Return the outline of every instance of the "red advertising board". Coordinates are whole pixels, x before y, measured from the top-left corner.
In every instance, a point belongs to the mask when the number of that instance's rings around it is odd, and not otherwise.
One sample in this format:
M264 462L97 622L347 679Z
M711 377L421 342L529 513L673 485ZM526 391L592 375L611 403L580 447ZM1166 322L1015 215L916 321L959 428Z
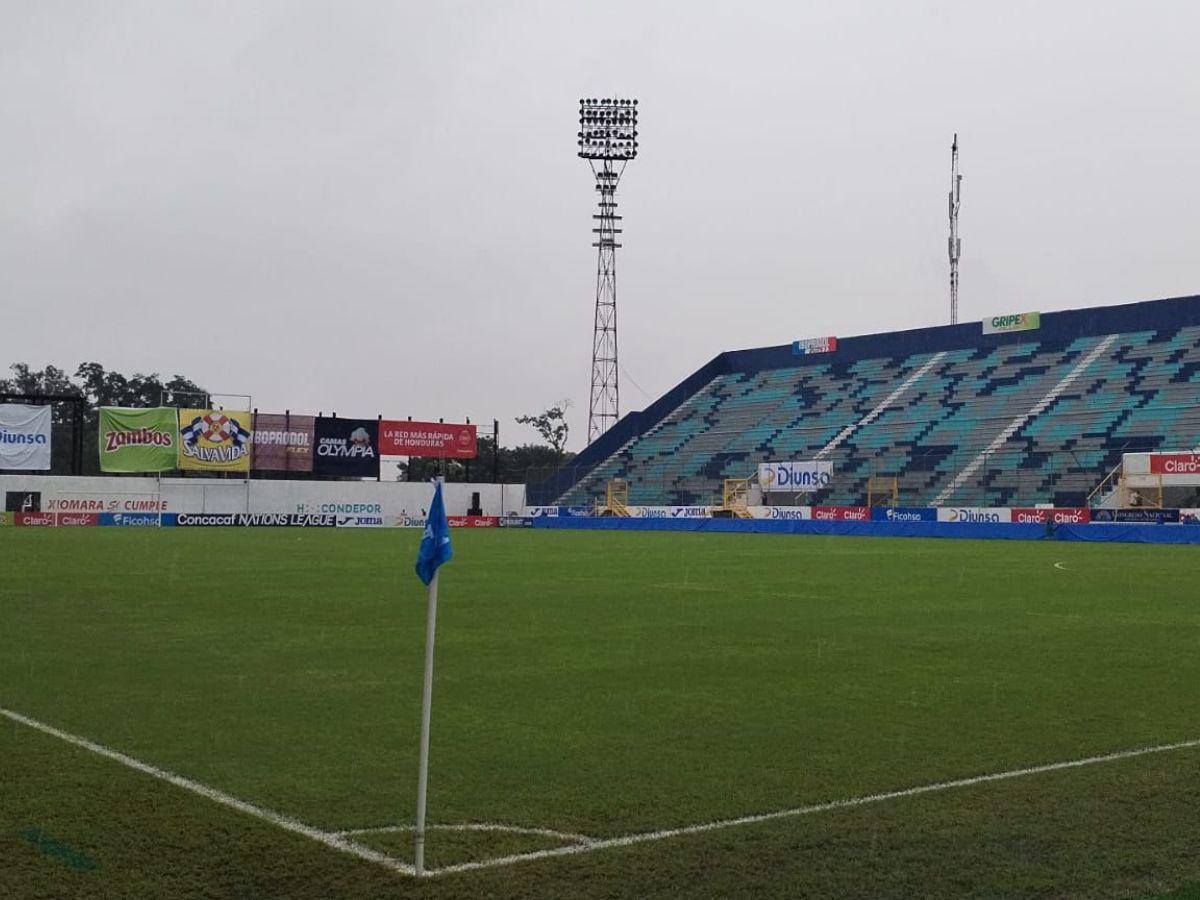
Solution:
M16 512L13 517L14 525L27 527L42 526L53 526L57 524L57 513L29 512Z
M381 455L470 459L477 456L476 426L472 424L453 424L382 420L379 424L379 449Z
M57 513L57 524L60 526L98 526L98 513Z
M1200 475L1200 453L1173 453L1159 454L1150 454L1150 470L1151 474L1176 475Z
M1048 520L1055 525L1066 524L1088 524L1091 520L1091 511L1087 508L1058 508L1052 509L1040 508L1012 508L1011 513L1013 523L1032 524L1046 524Z
M450 516L446 519L451 527L498 527L499 523L499 517L495 516Z
M839 521L870 521L870 515L869 507L853 506L813 506L812 511L812 520Z

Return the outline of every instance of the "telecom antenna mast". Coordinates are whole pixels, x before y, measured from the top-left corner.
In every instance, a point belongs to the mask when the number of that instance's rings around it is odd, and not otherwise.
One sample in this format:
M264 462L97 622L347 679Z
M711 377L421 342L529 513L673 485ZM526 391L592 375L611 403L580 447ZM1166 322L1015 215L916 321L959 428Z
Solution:
M950 268L950 324L958 324L958 268L961 251L961 240L958 236L958 219L961 200L961 185L962 177L959 173L957 135L955 132L952 147L951 185L949 195L949 230L948 248Z
M637 154L637 99L592 98L580 100L579 157L588 160L596 183L599 211L594 216L596 241L591 245L598 249L588 433L589 445L619 419L616 295L616 250L621 247L616 238L624 230L617 226L623 217L616 214L615 193L625 167Z

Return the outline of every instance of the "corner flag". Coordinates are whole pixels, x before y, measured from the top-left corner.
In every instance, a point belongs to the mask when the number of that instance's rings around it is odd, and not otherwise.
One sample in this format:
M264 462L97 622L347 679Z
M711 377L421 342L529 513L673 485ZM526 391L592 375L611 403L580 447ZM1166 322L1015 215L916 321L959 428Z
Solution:
M439 480L435 485L435 491L429 512L415 567L416 573L423 583L428 586L433 579L439 567L452 558L453 554L447 519L442 496L442 485Z

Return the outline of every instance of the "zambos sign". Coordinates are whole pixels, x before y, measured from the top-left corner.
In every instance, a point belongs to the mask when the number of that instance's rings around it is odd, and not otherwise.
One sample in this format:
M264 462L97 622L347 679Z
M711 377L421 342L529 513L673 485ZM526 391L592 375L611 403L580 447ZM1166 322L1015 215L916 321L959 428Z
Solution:
M983 320L982 325L984 334L990 334L1034 330L1040 328L1040 312L1027 312L1023 313L994 316Z
M157 472L175 469L177 464L176 436L177 426L176 410L168 407L142 409L101 407L99 418L99 445L100 467L103 472Z

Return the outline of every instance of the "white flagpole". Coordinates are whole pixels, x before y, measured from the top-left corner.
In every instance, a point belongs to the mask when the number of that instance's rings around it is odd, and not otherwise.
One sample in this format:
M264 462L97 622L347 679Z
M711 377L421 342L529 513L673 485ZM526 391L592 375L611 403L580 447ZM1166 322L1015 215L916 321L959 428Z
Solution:
M426 646L422 703L422 716L419 761L415 842L415 873L419 878L424 872L424 856L426 809L429 751L435 629L437 605L438 575L435 571L428 590Z

